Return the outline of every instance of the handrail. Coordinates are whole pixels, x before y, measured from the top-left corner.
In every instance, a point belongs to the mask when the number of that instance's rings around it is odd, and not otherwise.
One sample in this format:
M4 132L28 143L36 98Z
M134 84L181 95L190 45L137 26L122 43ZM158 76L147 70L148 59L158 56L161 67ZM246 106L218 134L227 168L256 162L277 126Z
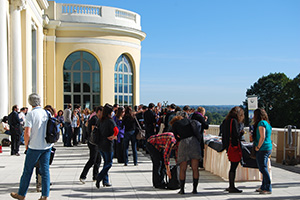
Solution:
M132 21L136 22L136 14L132 14L132 13L121 10L116 9L115 12L115 16L121 18L129 19L130 20L134 20Z
M62 13L65 14L70 14L87 15L93 15L100 16L102 15L101 8L103 7L99 6L91 6L87 5L69 4L62 4Z

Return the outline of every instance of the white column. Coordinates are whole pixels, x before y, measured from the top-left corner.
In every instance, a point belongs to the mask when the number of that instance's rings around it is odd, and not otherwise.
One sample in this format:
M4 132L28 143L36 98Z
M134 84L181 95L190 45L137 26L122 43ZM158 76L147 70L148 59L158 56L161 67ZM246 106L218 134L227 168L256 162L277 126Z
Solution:
M9 97L8 88L8 56L7 58L8 52L7 54L8 50L7 31L7 17L6 19L7 13L7 0L0 0L0 89L1 93L0 104L0 117L2 120L2 117L8 114L8 106L9 108L8 101Z
M21 30L21 20L20 11L25 8L26 1L24 0L12 0L11 3L10 13L11 17L11 72L11 87L12 85L11 92L11 104L14 105L16 104L21 107L23 106L23 82L22 75L23 77L22 70L22 51Z

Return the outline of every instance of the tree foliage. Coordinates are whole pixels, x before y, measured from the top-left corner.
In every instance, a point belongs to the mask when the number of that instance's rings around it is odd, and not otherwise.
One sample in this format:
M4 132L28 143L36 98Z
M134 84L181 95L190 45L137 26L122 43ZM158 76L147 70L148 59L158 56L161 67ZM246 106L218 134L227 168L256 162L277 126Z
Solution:
M283 127L290 124L300 127L300 74L292 80L287 77L284 73L272 73L267 76L262 77L247 90L246 95L257 95L258 99L258 106L265 109L268 113L271 124L274 127ZM244 104L247 109L247 101L245 101ZM246 114L247 119L247 111Z

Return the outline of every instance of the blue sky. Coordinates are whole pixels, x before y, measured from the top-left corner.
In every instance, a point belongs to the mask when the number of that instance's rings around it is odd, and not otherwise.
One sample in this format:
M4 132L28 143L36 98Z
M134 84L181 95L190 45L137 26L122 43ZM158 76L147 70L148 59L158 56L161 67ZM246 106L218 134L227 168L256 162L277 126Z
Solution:
M142 43L140 85L141 103L158 102L166 101L180 105L186 104L191 105L240 105L245 98L246 90L261 77L270 73L281 72L285 73L289 78L293 78L300 73L300 0L294 0L173 0L103 0L99 1L83 0L57 0L58 3L74 3L109 6L121 8L136 12L141 15L142 30L148 35Z

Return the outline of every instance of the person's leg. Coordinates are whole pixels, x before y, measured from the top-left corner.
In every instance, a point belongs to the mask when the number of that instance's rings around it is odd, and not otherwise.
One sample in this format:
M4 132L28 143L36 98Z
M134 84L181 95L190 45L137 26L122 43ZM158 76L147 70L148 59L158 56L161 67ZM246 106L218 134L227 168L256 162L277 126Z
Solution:
M127 165L128 163L128 152L129 144L130 136L128 132L125 132L124 137L123 143L124 151L124 165Z
M187 165L187 161L184 161L180 163L180 172L179 176L180 182L180 191L177 193L182 194L186 193L185 192L184 189L185 185L186 173Z
M199 172L198 168L199 164L199 160L197 159L192 159L191 161L191 165L193 172L193 189L192 193L195 194L197 194L197 189L199 177Z
M133 157L134 165L137 165L137 142L135 134L135 131L132 131L130 141L131 139L131 144L133 153Z
M49 164L50 160L51 148L50 149L44 150L42 150L43 153L41 155L39 160L40 166L40 171L42 178L42 195L43 197L47 197L49 196L50 188L50 179Z
M258 151L256 155L257 162L259 169L263 176L263 179L261 188L263 191L267 191L271 192L272 190L270 175L269 175L267 163L268 163L268 158L271 153L271 151Z
M101 162L101 155L99 151L97 145L94 150L96 155L95 157L93 169L93 180L96 180L97 176L98 175Z
M99 150L95 150L95 145L93 145L88 142L89 154L89 159L85 165L82 172L80 176L81 181L84 183L84 181L86 178L87 174L89 170L93 165L95 161L96 155L98 151Z
M19 131L16 135L16 143L15 150L16 154L19 154L19 148L21 141L21 132L19 129Z
M124 158L123 143L123 138L120 138L120 142L116 142L117 157L118 163L124 163Z
M29 185L33 171L34 168L37 161L38 161L41 154L41 152L37 150L28 149L26 155L24 166L23 173L21 177L19 189L18 194L22 196L26 196L26 195Z
M238 166L239 162L231 162L230 161L231 165L229 173L229 186L228 191L231 193L241 193L242 191L243 190L238 190L235 186L235 182L236 170Z
M104 162L103 167L101 171L98 175L97 178L96 187L98 188L100 187L99 183L103 180L103 184L104 186L108 186L109 185L108 172L112 165L113 152L105 152L101 151L101 155L103 156Z

